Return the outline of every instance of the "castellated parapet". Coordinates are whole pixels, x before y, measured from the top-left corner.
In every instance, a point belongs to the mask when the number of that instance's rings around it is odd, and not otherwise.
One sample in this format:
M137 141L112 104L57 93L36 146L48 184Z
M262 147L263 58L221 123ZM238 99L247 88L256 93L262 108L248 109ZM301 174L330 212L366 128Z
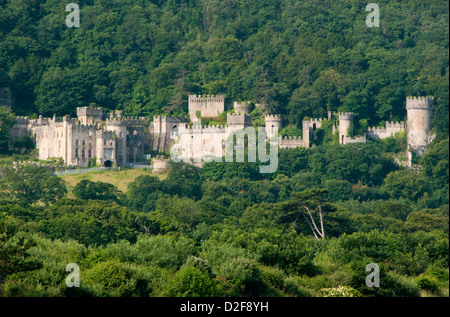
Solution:
M221 113L225 110L225 95L189 95L189 114L191 122L197 122L201 119L197 117L197 112L200 112L201 117L215 117Z
M297 137L289 136L279 136L278 139L278 144L279 148L289 148L304 147L304 143L302 138L298 136Z
M369 127L367 131L367 137L369 137L373 139L382 139L387 138L393 136L397 133L404 132L405 130L405 123L403 122L386 122L384 127Z
M408 110L412 109L427 110L431 111L431 110L433 103L434 97L432 96L429 96L425 97L407 97L406 100L406 109Z
M103 119L103 109L100 107L87 106L89 107L78 107L77 110L77 116L80 121L85 125L89 123L89 118L92 118L93 122L98 121L102 121Z
M252 121L251 116L250 116L246 114L232 114L228 113L227 116L227 124L229 127L236 128L243 128L252 126Z

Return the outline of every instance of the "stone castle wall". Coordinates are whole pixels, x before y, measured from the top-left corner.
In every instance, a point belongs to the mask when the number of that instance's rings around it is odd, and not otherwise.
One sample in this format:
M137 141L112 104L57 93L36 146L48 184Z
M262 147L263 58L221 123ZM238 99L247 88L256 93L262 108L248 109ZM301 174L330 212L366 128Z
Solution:
M220 113L224 112L225 108L225 99L224 95L207 95L203 96L199 95L189 95L189 114L191 122L197 122L200 118L197 117L197 111L199 111L202 117L215 117Z

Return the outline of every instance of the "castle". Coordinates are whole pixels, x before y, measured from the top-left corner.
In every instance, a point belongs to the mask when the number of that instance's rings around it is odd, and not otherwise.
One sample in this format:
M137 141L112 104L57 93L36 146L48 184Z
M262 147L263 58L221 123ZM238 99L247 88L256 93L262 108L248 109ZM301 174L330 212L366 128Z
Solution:
M201 118L215 118L225 111L225 97L221 95L209 95L205 96L191 95L189 99L189 123L187 119L165 116L155 116L151 122L146 117L124 117L121 111L111 112L106 116L102 108L93 106L77 108L77 118L61 117L31 119L27 117L17 117L17 122L12 131L13 139L27 135L33 138L39 153L39 159L63 158L65 165L87 167L95 163L106 167L113 166L122 166L144 160L144 153L150 150L169 153L176 142L191 145L184 154L199 162L201 158L209 156L220 157L224 155L224 140L237 131L252 127L252 119L249 113L249 103L234 102L234 113L227 113L226 124L221 125L201 126ZM338 134L339 144L366 143L366 138L381 139L406 131L409 163L411 162L412 153L421 156L434 137L430 134L433 97L408 97L406 100L407 122L386 122L385 127L370 127L359 137L353 137L353 113L338 113L337 124L333 126L333 132ZM265 118L265 131L268 139L275 137L279 148L310 147L311 141L317 139L317 129L321 128L324 118L302 120L302 137L288 137L277 134L283 127L281 116L268 114ZM329 111L328 120L333 116Z
M121 166L141 160L144 154L146 141L145 132L147 125L147 119L143 117L137 118L128 118L123 116L121 111L112 112L106 117L102 108L93 106L77 108L77 119L66 116L59 118L44 118L40 115L38 119L29 119L29 117L17 117L17 123L12 129L12 138L19 138L28 135L33 138L39 153L39 159L46 160L53 158L62 158L66 165L73 166L87 167L95 163L106 167Z

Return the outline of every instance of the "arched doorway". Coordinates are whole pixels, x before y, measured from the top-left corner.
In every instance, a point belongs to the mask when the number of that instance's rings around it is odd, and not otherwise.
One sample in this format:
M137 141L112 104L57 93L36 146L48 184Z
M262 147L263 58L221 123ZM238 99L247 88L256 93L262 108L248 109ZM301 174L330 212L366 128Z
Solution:
M110 160L106 160L104 163L104 167L108 168L111 167L112 167L112 162Z

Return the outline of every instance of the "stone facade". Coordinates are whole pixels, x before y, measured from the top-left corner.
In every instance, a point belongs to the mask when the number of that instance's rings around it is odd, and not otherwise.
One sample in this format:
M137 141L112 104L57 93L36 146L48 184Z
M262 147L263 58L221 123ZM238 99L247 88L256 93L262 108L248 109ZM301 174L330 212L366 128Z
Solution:
M191 122L197 122L201 119L197 117L198 111L201 115L201 117L216 117L221 113L225 111L225 97L222 95L207 95L203 96L199 95L189 95L189 114Z
M211 160L225 156L225 141L232 135L243 130L250 138L253 132L245 129L252 127L252 118L246 111L235 109L239 113L227 114L227 125L213 126L201 126L201 121L196 115L199 110L202 117L215 117L224 111L224 96L190 96L189 105L190 123L183 118L155 116L151 123L145 117L136 118L124 117L121 111L111 112L106 116L101 108L92 106L77 108L77 118L61 117L31 119L27 117L17 117L17 123L12 130L13 139L28 135L34 138L40 159L62 158L66 165L86 167L92 165L93 161L102 166L121 166L141 161L144 157L144 151L151 148L155 151L168 153L173 151L191 157L196 164L208 156ZM333 126L333 133L339 133L339 144L366 143L366 137L377 139L386 138L406 130L408 151L421 155L432 138L430 134L432 97L408 97L406 101L407 114L407 122L387 122L383 128L370 128L361 136L353 138L353 113L338 113L338 126ZM265 130L267 139L277 136L278 148L310 147L310 141L317 139L316 130L322 127L323 119L307 119L302 122L303 137L288 137L279 135L282 125L282 118L278 115L265 115ZM173 148L176 143L181 148ZM244 108L242 104L234 104ZM329 112L328 119L332 119Z
M396 134L397 133L403 132L406 130L405 127L405 123L403 122L386 122L384 127L383 128L377 127L369 127L367 131L367 136L374 139L382 139L387 138Z
M420 156L424 153L428 144L433 137L430 135L432 112L433 97L409 97L406 99L407 119L407 144L409 150Z
M141 160L144 154L145 144L144 130L148 125L145 118L123 118L111 113L107 119L103 118L103 108L84 107L76 109L79 116L77 119L68 116L48 118L29 119L28 117L19 117L17 123L12 130L13 138L18 138L28 135L33 137L39 153L39 159L44 160L61 157L66 165L71 166L87 167L95 162L99 165L106 166L121 166Z

